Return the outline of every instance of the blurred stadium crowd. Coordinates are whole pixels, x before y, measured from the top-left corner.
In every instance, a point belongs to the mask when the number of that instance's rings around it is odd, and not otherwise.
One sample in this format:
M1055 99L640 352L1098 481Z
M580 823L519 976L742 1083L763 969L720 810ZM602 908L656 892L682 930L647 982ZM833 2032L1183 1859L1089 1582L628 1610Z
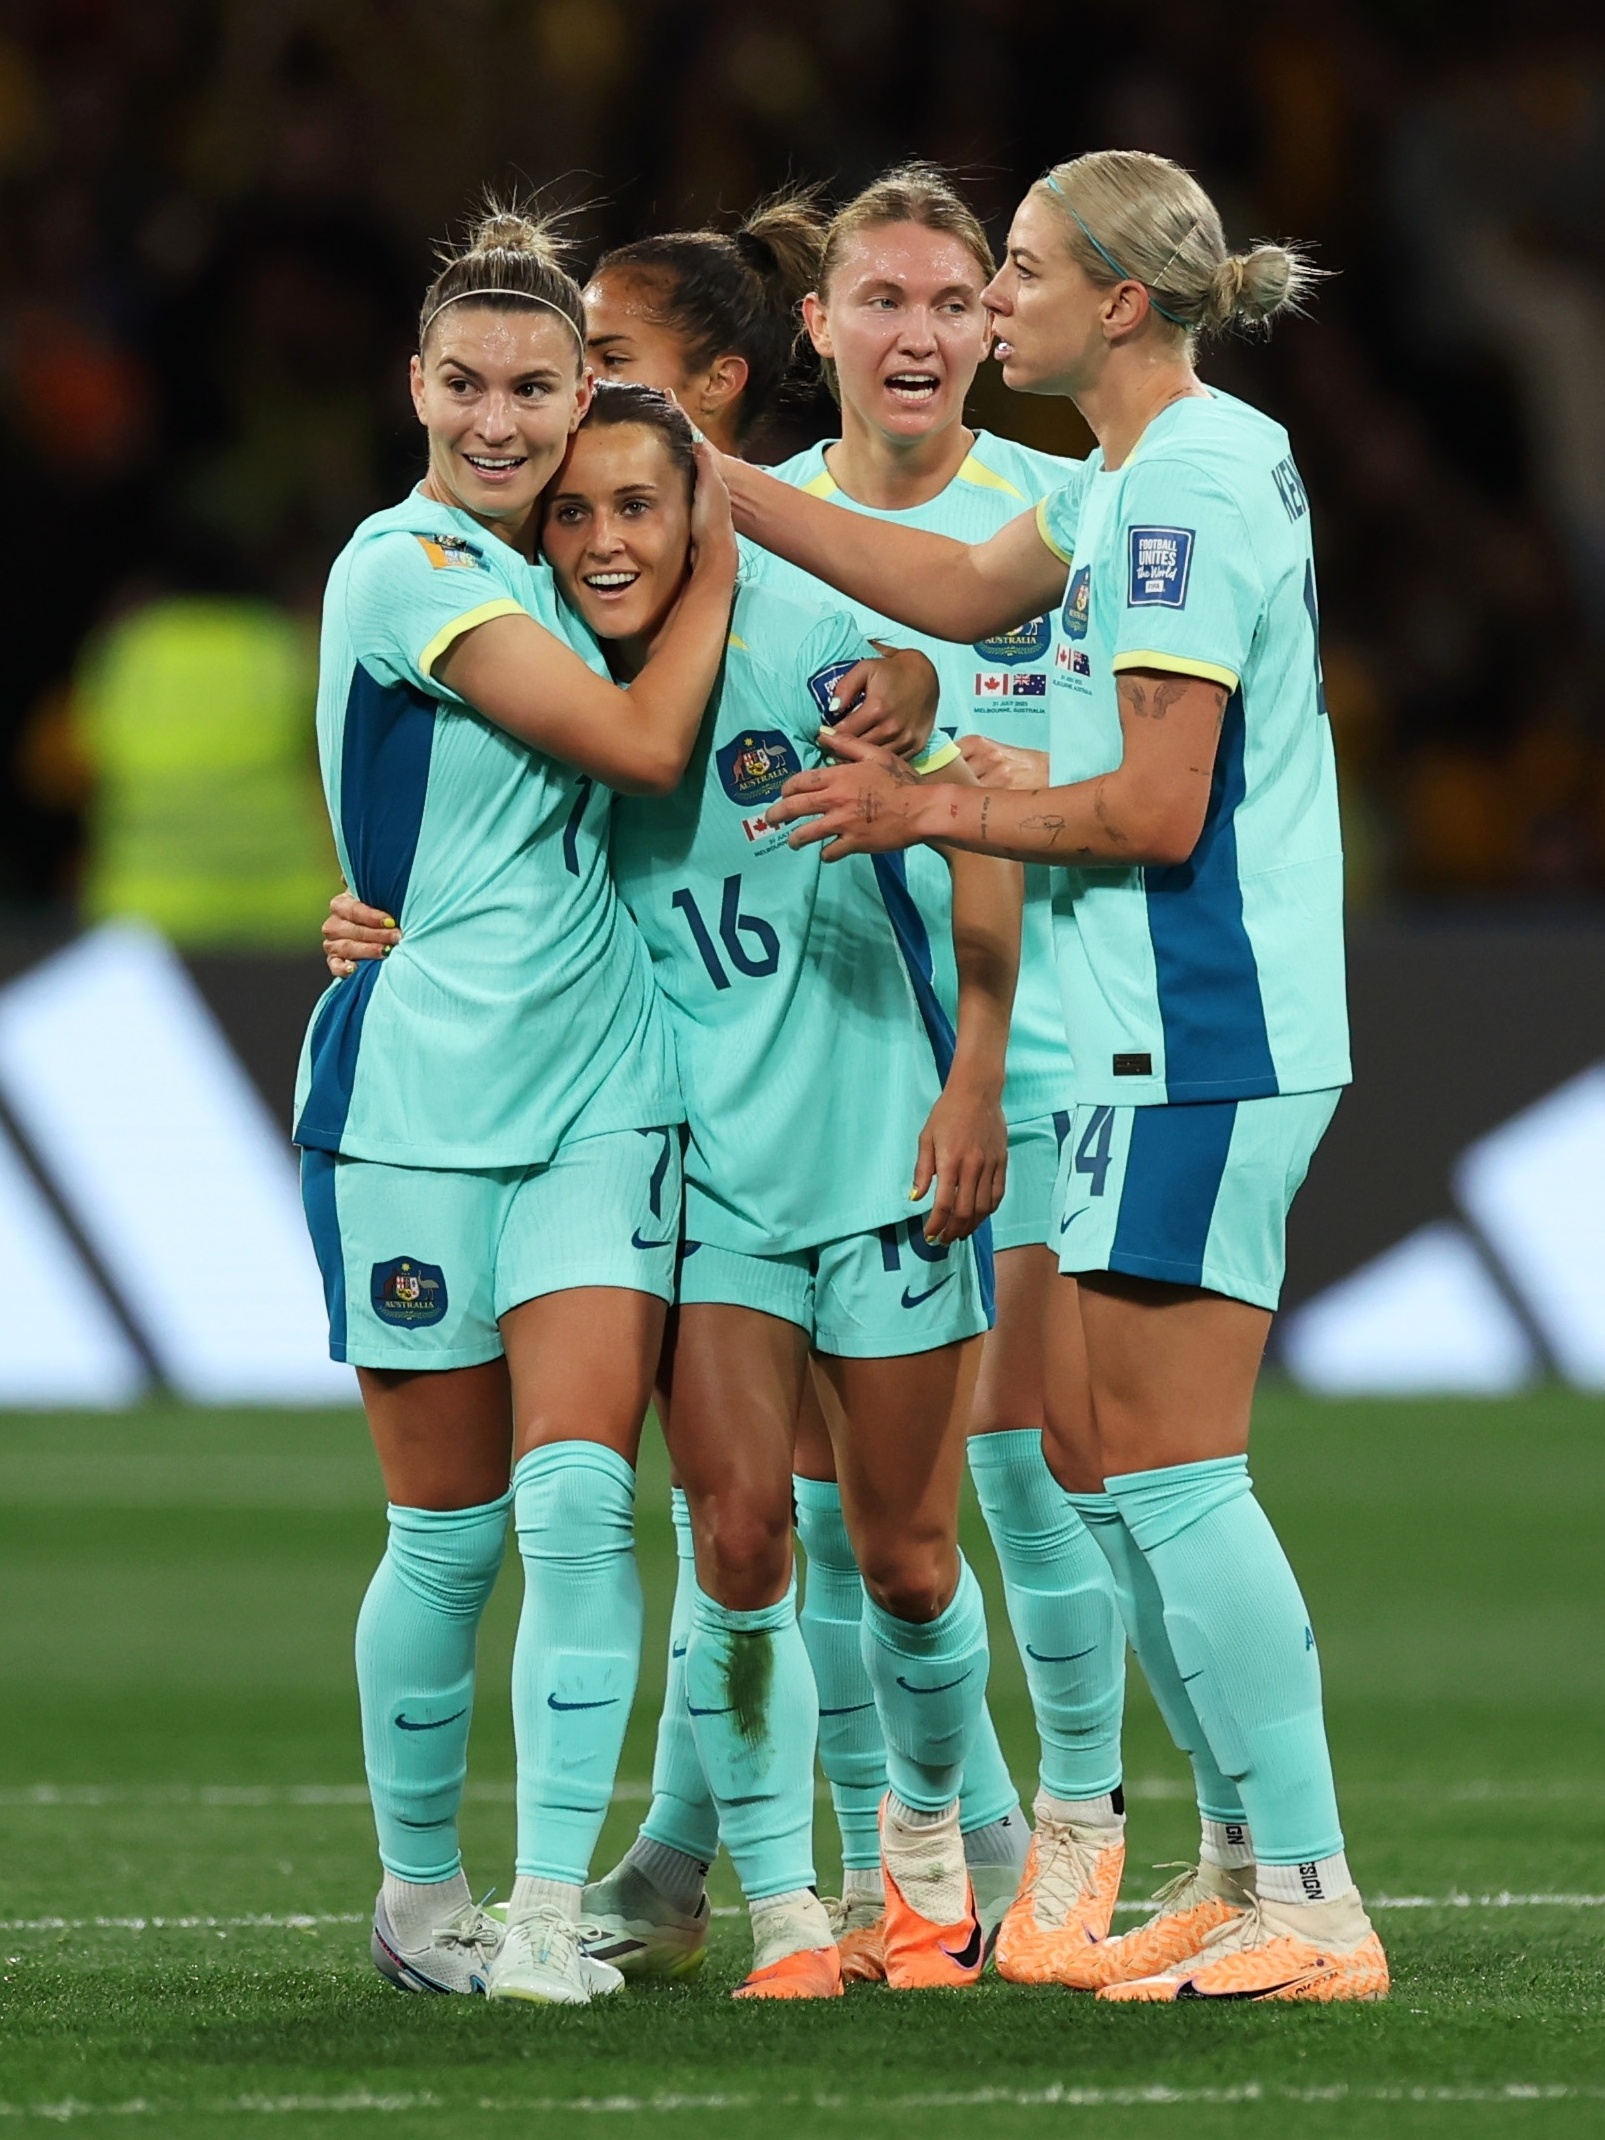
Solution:
M1315 503L1330 703L1346 775L1354 895L1372 901L1411 895L1585 895L1605 889L1605 38L1583 9L1189 0L1127 16L1019 0L75 0L0 0L0 469L12 557L0 580L8 657L0 683L0 910L151 911L180 941L306 945L334 874L311 769L311 631L324 570L357 518L401 493L419 464L403 372L429 249L487 182L533 181L574 202L578 264L603 242L713 218L789 177L849 190L909 152L957 166L998 234L1023 185L1052 159L1106 144L1154 148L1195 168L1226 211L1229 235L1311 237L1330 271L1313 323L1210 355L1205 372L1288 423ZM1068 405L1018 402L989 383L977 418L1064 451L1086 442ZM766 458L827 428L829 404L804 391Z

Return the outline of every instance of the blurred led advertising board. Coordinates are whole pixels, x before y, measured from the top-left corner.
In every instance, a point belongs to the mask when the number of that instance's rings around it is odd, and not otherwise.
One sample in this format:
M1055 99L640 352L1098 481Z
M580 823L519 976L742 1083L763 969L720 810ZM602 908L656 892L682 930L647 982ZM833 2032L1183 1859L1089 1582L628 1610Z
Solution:
M0 1347L0 1404L126 1403L148 1380L140 1351L167 1387L196 1404L313 1404L355 1401L355 1376L330 1360L320 1281L300 1209L294 1155L173 950L153 931L117 923L85 936L0 990L0 1093L12 1130L0 1139L0 1242L29 1260L33 1333L15 1350ZM68 1228L76 1231L89 1256L72 1247Z

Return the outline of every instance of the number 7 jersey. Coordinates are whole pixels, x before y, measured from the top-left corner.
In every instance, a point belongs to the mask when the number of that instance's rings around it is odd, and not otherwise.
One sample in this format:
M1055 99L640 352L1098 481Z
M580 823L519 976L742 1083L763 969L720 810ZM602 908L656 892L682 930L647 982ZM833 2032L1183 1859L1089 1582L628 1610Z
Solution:
M819 844L794 850L763 818L792 773L827 762L816 741L834 685L849 666L873 653L853 620L757 587L738 588L725 662L686 776L669 797L616 799L611 849L614 878L646 941L674 1036L687 1112L686 1235L748 1254L783 1254L908 1217L919 1132L939 1093L952 1033L930 984L931 948L897 865L858 856L823 865Z

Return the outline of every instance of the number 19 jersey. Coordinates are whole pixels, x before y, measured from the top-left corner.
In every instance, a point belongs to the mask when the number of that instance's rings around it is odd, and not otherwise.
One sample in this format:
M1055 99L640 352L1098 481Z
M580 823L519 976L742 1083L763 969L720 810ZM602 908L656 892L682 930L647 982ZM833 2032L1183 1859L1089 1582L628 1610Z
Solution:
M823 865L818 843L795 850L763 817L792 773L826 762L815 741L837 680L871 651L851 617L745 585L737 593L725 662L694 755L680 786L667 798L619 797L613 806L612 863L615 880L647 943L676 1044L690 1136L686 1160L687 1237L753 1255L781 1255L907 1218L919 1131L939 1093L951 1031L930 985L930 942L899 875L861 856Z

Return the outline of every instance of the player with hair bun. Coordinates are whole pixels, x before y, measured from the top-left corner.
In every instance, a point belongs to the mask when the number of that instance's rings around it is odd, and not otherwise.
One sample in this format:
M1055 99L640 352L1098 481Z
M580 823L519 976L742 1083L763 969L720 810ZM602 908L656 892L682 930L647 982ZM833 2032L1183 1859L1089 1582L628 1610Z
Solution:
M390 955L343 971L313 1012L295 1103L304 1200L329 1306L332 1355L355 1365L389 1499L389 1544L363 1605L356 1639L365 1757L384 1870L371 1947L378 1969L401 1988L577 2005L623 1981L580 1945L579 1898L612 1787L638 1669L641 1603L633 1546L634 1463L673 1288L683 1115L672 1046L641 935L615 895L606 852L612 793L668 792L681 778L722 660L737 557L723 485L704 448L690 520L696 553L679 602L627 692L566 620L537 546L539 501L590 401L581 295L540 221L494 210L439 271L423 303L410 387L429 450L425 479L406 500L364 521L330 571L323 623L317 729L326 793L347 883L389 922ZM456 1834L474 1689L476 1628L501 1561L510 1514L524 1563L525 1599L512 1670L518 1765L518 1870L506 1932L471 1901Z
M726 463L742 532L913 628L956 639L1006 631L1058 603L1049 785L1010 765L982 792L917 790L887 754L844 739L844 766L797 775L771 817L836 857L931 840L1058 866L1054 931L1075 1069L1075 1108L1061 1163L1052 1240L1079 1293L1093 1404L1075 1500L1109 1558L1133 1642L1176 1740L1192 1757L1202 1819L1200 1863L1160 1894L1145 1925L1094 1945L1064 1934L1034 1863L999 1938L1000 1970L1091 1989L1112 2000L1367 2000L1387 1995L1389 1968L1346 1864L1325 1734L1315 1637L1295 1578L1251 1487L1246 1458L1253 1390L1283 1275L1286 1212L1350 1074L1343 974L1341 853L1332 740L1325 717L1308 500L1282 427L1197 378L1194 343L1213 330L1258 327L1301 301L1313 274L1297 248L1267 244L1233 253L1211 200L1187 173L1159 156L1110 150L1055 166L1017 208L1004 267L985 293L1009 385L1073 398L1099 440L1088 474L972 548L931 533L854 521L738 463Z

